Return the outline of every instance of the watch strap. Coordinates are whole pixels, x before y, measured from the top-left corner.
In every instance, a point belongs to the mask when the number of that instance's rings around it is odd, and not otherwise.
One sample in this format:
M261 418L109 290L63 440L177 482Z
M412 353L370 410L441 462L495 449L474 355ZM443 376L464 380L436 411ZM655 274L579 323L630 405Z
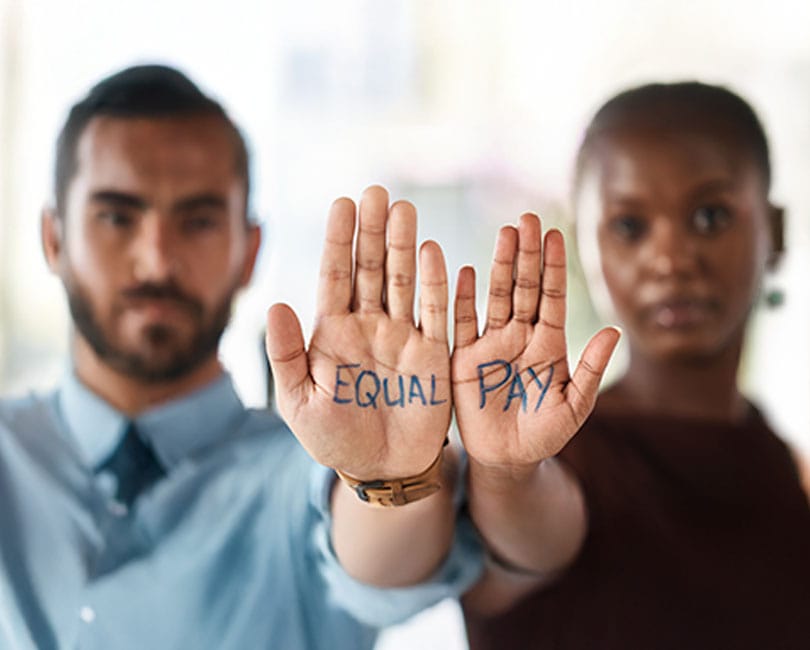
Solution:
M409 504L432 495L441 489L440 477L443 454L442 449L436 458L427 469L419 474L405 478L391 479L378 479L367 481L356 478L341 471L335 470L340 479L352 489L360 500L373 506L386 507L395 507Z

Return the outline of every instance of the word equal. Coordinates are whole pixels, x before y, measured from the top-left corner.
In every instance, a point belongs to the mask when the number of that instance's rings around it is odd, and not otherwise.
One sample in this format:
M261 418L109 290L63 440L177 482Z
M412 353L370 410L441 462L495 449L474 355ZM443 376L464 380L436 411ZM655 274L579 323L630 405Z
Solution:
M480 398L479 408L483 410L486 405L487 393L495 391L511 380L506 402L502 410L507 412L513 400L519 400L523 411L527 413L528 403L527 388L535 384L540 392L534 407L534 413L539 409L553 378L554 370L553 365L549 366L547 375L544 384L532 367L526 368L525 373L527 377L525 383L517 364L511 364L504 360L494 360L477 366L479 384ZM485 380L495 375L498 368L488 373L485 370L499 366L504 374L497 382L487 384Z
M402 374L396 374L396 388L389 386L389 378L385 377L381 379L377 373L372 370L362 370L353 381L344 380L341 375L342 371L353 368L360 368L360 363L337 365L333 397L333 401L340 404L349 404L354 403L363 408L371 407L377 409L379 403L389 407L404 407L415 403L422 406L434 406L446 403L448 399L436 400L436 378L435 374L430 374L430 396L428 401L418 375L410 375L408 379ZM406 381L408 385L407 398L405 388Z

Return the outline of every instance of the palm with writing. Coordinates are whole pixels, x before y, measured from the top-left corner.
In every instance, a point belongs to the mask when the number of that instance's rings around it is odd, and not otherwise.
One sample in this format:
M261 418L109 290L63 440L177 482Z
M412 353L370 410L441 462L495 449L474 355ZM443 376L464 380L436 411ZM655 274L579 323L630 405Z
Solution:
M278 409L305 448L319 462L365 480L405 477L420 473L432 463L440 451L449 426L451 408L449 354L447 338L447 276L441 248L434 242L425 242L419 251L420 289L419 327L414 322L414 298L416 275L416 211L410 203L398 202L389 207L388 193L376 185L365 190L360 205L354 258L352 248L355 232L355 204L349 199L338 199L331 207L321 265L315 325L309 347L305 350L301 327L293 311L287 305L275 304L268 312L267 350L276 384Z
M499 232L492 266L485 329L479 337L475 305L475 276L472 268L462 268L459 273L455 306L455 342L452 363L453 390L457 420L466 450L472 459L484 466L511 469L527 468L558 453L584 422L594 405L600 380L618 338L618 331L612 328L603 329L590 340L573 375L569 373L565 332L566 292L566 267L564 242L560 231L550 230L541 245L541 226L537 215L523 214L518 228L506 226Z

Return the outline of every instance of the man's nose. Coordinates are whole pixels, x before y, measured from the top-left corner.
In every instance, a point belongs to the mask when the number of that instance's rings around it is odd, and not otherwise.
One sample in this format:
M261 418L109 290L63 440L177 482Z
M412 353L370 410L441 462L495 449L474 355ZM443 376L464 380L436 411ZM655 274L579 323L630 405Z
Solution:
M139 282L150 282L157 283L165 281L174 276L178 269L178 263L175 238L167 219L156 213L149 213L140 220L139 229L133 247L134 277Z

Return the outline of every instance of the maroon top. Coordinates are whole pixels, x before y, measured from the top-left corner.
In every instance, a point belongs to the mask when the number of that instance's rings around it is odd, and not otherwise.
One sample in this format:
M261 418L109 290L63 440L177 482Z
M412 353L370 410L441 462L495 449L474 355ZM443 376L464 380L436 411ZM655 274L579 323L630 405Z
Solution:
M788 448L772 432L754 408L746 422L736 425L643 416L622 417L594 414L561 455L574 469L584 485L590 518L588 537L577 561L556 584L534 593L506 613L490 619L465 611L471 650L496 650L722 649L810 649L810 508Z

